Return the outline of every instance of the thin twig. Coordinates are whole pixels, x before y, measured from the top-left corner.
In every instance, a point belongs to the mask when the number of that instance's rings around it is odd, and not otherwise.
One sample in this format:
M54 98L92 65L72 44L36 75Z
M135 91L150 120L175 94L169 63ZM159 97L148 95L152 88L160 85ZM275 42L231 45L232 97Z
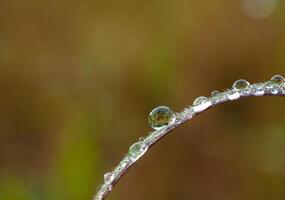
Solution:
M116 184L120 179L134 163L146 153L149 148L157 142L163 137L175 128L181 124L191 119L198 114L203 112L214 106L230 101L238 100L242 97L259 96L285 96L285 84L283 79L280 84L278 81L277 83L272 80L264 83L257 83L249 85L247 87L240 89L233 87L232 89L226 90L223 92L218 92L212 93L212 96L208 98L204 101L197 105L187 107L179 113L175 113L175 119L168 125L159 130L154 131L150 133L147 137L141 139L130 147L129 151L117 166L111 172L104 174L104 183L99 187L97 192L93 200L104 200L111 191Z

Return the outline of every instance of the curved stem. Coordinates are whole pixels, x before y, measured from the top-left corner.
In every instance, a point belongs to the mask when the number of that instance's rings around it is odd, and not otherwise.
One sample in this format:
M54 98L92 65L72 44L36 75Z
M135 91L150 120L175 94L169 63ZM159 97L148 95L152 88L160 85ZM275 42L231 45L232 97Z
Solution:
M129 151L126 155L116 167L111 172L104 174L104 183L99 187L97 192L93 200L104 200L111 191L116 184L120 179L134 163L146 153L149 148L157 142L163 137L175 128L181 124L191 119L198 114L203 112L214 106L230 101L238 100L242 97L259 96L285 96L285 83L275 84L271 81L267 81L269 82L252 84L244 89L238 89L234 88L217 93L217 92L207 99L199 104L187 107L182 111L175 114L175 119L168 125L159 130L154 131L150 133L147 137L141 139L130 147Z

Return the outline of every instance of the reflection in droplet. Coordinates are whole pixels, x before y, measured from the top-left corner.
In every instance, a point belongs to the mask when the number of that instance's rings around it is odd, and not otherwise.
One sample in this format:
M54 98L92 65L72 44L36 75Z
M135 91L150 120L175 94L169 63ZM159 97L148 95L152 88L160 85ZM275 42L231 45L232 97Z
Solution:
M235 89L237 91L243 90L249 87L250 85L251 84L247 81L243 79L238 79L240 80L235 81L233 85L233 89Z
M201 104L207 101L208 99L208 98L204 96L199 96L201 97L197 97L193 102L193 105L196 106Z
M197 98L196 98L193 103L193 107L192 107L195 113L199 113L207 109L212 106L212 103L207 97L201 96Z
M229 92L227 96L229 100L232 100L230 101L235 100L240 98L240 93L238 92Z
M265 92L264 90L264 86L265 87L263 83L255 83L257 84L253 84L252 87L252 91L254 96L263 96Z
M220 92L217 90L213 90L215 91L212 91L211 95L212 97L216 97L220 95Z
M136 142L138 143L135 143L131 146L129 150L128 155L131 161L135 162L137 160L147 151L147 145L146 147L145 143L141 142Z
M278 86L274 83L272 81L268 81L265 83L265 87L266 91L271 93L272 94L277 94L278 92Z
M285 78L283 76L279 75L275 75L271 78L271 82L276 85L279 86L283 84L285 80Z
M111 183L114 179L114 174L111 172L107 172L109 173L104 174L104 179L105 183Z
M149 124L153 129L158 130L164 127L169 124L175 120L175 115L173 111L169 108L165 106L159 106L151 111L149 115L148 120Z

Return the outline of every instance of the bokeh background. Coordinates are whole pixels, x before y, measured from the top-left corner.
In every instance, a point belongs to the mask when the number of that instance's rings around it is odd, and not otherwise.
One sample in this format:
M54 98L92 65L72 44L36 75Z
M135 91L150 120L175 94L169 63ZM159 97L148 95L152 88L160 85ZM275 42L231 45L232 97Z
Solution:
M209 95L212 90L229 88L236 79L243 78L253 82L270 79L273 74L285 74L285 2L276 0L163 0L141 1L83 0L79 1L55 0L43 1L0 0L0 7L0 166L0 200L90 200L103 179L103 174L113 168L120 160L131 144L151 130L147 123L147 116L150 110L158 105L166 105L178 112L191 103L196 96ZM113 200L187 200L242 200L285 199L285 137L284 98L266 97L242 100L217 107L178 128L152 148L122 179L107 199Z

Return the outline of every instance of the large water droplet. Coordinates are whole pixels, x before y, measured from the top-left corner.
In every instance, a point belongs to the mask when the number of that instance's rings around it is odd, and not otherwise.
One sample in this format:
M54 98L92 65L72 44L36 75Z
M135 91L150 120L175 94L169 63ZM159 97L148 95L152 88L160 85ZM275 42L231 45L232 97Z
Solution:
M283 76L279 75L275 75L271 78L271 82L276 85L278 86L282 85L285 81L285 78Z
M201 104L207 101L208 99L208 98L204 96L199 96L201 97L197 97L193 102L193 106L196 106Z
M109 183L113 182L114 178L114 174L111 172L107 172L109 173L104 174L104 179L105 183Z
M148 120L149 124L153 129L158 130L164 127L169 124L175 119L175 115L173 111L169 108L165 106L159 106L151 111L149 115Z
M138 143L134 143L130 148L128 154L130 160L134 162L140 158L147 150L147 146L142 142L136 142Z
M243 79L238 79L240 80L235 81L233 85L233 89L237 91L243 90L249 87L250 83L247 81Z

